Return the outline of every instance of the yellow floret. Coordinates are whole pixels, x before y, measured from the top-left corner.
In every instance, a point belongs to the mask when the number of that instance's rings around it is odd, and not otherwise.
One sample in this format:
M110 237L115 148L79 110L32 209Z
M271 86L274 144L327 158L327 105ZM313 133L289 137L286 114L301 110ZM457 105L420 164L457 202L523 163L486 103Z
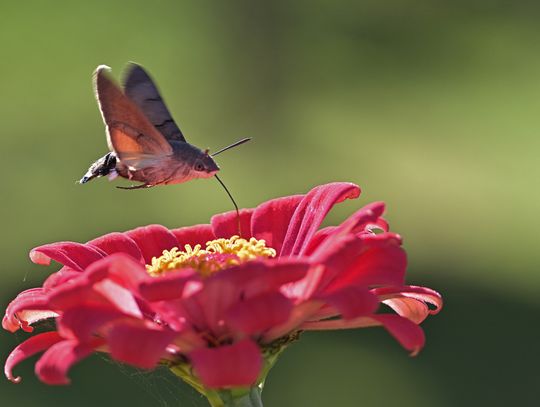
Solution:
M259 258L270 258L276 256L276 251L272 248L266 247L265 240L258 240L253 237L247 240L235 235L228 239L222 238L210 241L206 243L206 248L204 249L198 244L193 247L187 243L184 247L184 251L181 251L176 247L169 250L164 250L162 256L153 258L151 264L146 266L147 270L150 275L156 276L168 271L183 268L192 268L198 270L203 276L207 276L221 269ZM213 256L218 254L231 256Z

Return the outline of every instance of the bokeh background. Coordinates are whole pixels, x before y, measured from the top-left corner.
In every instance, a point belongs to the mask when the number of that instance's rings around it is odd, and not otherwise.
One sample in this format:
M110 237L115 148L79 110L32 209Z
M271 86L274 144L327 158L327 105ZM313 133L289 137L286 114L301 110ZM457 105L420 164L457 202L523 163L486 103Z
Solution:
M0 241L2 265L0 296L2 308L22 289L39 285L52 270L30 264L27 253L35 245L61 240L85 241L105 233L157 222L170 227L206 222L212 214L232 208L225 194L214 180L142 191L120 191L104 179L82 186L75 184L91 162L106 152L104 130L91 89L91 73L98 64L109 64L118 78L127 60L138 61L151 72L187 138L197 146L217 149L241 137L252 136L254 141L219 157L223 178L241 206L250 207L272 197L304 192L316 184L337 180L351 181L363 186L361 199L339 205L328 218L336 224L359 206L375 200L386 200L391 227L403 235L409 256L408 282L432 287L445 294L444 312L426 321L427 347L413 359L382 329L307 334L286 352L270 375L264 395L266 406L534 406L539 400L540 286L538 237L540 122L540 4L532 1L435 0L295 1L62 1L29 1L0 3L1 228ZM0 379L0 404L22 406L205 406L207 402L166 372L149 373L128 369L96 355L72 368L72 386L53 389L38 382L33 373L34 358L16 369L25 379L19 386ZM27 335L1 332L1 361Z

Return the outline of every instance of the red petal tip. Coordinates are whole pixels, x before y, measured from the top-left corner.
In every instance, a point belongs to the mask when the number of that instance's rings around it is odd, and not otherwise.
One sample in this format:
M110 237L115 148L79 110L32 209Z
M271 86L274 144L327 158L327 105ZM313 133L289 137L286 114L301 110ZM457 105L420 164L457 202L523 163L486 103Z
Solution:
M36 264L43 265L50 265L51 261L51 258L40 252L34 249L32 249L29 254L29 256L32 262Z

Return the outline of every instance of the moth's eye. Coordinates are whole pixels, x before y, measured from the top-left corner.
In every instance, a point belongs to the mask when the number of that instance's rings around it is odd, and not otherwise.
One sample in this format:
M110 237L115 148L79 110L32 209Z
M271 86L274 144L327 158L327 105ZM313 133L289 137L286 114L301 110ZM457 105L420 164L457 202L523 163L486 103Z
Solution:
M201 171L205 170L204 169L204 165L203 164L199 162L199 164L198 162L195 166L195 170L200 172Z

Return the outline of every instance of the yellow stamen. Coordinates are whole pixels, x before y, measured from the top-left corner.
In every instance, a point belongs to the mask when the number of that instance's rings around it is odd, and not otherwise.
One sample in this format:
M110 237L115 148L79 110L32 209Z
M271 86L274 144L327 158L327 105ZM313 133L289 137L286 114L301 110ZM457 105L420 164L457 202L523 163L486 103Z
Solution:
M150 275L156 276L168 271L186 267L193 268L199 271L203 276L207 276L215 272L224 268L236 265L259 258L270 258L276 256L276 251L272 248L266 247L265 240L258 240L250 237L249 241L238 236L233 236L228 239L222 238L210 241L206 243L206 248L204 249L198 244L193 247L187 243L184 247L184 251L181 251L176 247L169 250L164 250L162 255L158 258L154 257L150 265L146 265L147 271Z

